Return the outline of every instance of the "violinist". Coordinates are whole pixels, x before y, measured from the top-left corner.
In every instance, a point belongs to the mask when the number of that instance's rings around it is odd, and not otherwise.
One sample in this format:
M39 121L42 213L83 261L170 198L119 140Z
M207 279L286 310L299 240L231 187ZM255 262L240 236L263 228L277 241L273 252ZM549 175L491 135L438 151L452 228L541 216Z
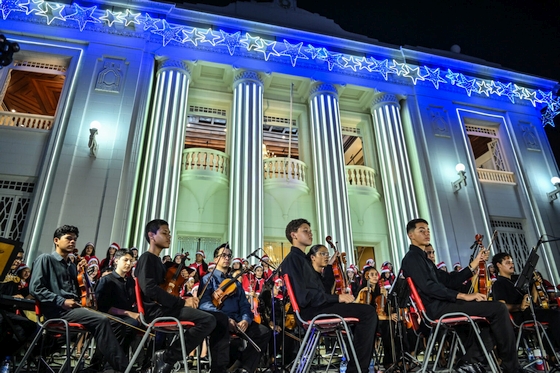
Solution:
M358 292L360 285L360 278L358 275L358 271L356 267L352 264L352 265L348 266L347 270L348 286L350 288L351 294L358 294Z
M263 278L267 281L269 277L273 275L273 272L269 265L270 259L268 255L266 254L264 254L261 258L261 264L263 268Z
M247 300L243 290L239 285L238 281L227 275L231 259L232 253L227 244L223 244L214 250L214 260L216 267L212 273L205 276L202 281L204 284L209 283L204 294L201 299L200 309L208 311L221 312L227 316L228 322L225 327L230 333L239 334L243 339L246 334L261 349L260 353L249 343L239 358L239 362L235 366L240 366L242 370L251 373L255 372L258 367L259 362L262 355L265 351L271 336L271 330L260 324L253 321L254 314L251 311L251 306ZM219 323L217 327L222 327ZM214 360L214 356L212 353L212 359Z
M510 321L507 307L499 302L491 301L486 302L486 295L478 293L463 293L450 287L444 278L439 276L437 272L446 273L437 270L436 266L427 256L425 251L430 242L430 230L427 221L421 218L412 220L407 223L406 230L411 243L408 251L402 261L401 269L404 277L411 277L426 308L427 315L434 320L446 313L455 312L461 312L475 316L481 316L487 318L490 324L490 330L495 338L498 356L502 361L501 368L506 373L523 372L518 360L514 334ZM462 338L467 352L460 358L458 372L481 371L482 353L473 340L463 335ZM460 283L477 271L479 262L489 255L482 249L471 264L461 272L465 277L455 280ZM493 350L492 341L485 336L487 330L482 329L482 337L485 342L487 350Z
M373 348L375 332L377 325L377 315L372 311L371 306L353 303L354 297L350 294L331 294L325 288L320 274L308 261L305 254L306 248L312 244L313 238L309 221L303 219L291 220L285 229L286 237L292 245L291 250L282 263L282 269L284 273L289 275L303 318L310 320L317 315L323 313L333 313L345 317L357 317L359 321L355 328L353 341L357 356L358 362L352 359L349 361L347 373L357 373L357 363L359 363L362 372L367 372L373 353ZM322 260L324 265L328 264L328 252L324 246L320 245L316 248L321 254L314 253L310 255Z
M67 260L69 254L74 250L79 233L78 227L64 225L55 230L53 240L55 251L50 254L42 254L35 260L29 288L32 296L41 303L42 314L48 319L55 318L62 318L70 322L83 324L94 337L98 351L107 361L114 370L125 371L129 361L127 356L118 341L124 330L124 325L112 321L102 314L89 311L81 307L81 303L78 280L78 267L83 267L86 263L84 258L77 266ZM101 361L92 361L92 369L101 370Z
M192 265L196 270L198 274L201 279L207 274L208 270L208 265L205 261L205 256L204 251L200 250L198 250L195 255L195 262L191 263L191 267Z
M163 250L170 246L171 236L168 223L161 219L149 221L145 228L145 238L149 244L149 249L139 257L135 272L141 288L146 314L148 321L161 316L170 316L182 320L194 322L195 326L185 330L185 336L187 353L193 351L209 335L212 360L212 371L220 373L225 372L226 364L221 357L223 352L228 350L229 337L226 329L216 327L216 324L227 325L227 318L219 313L209 313L198 309L198 297L190 297L183 299L169 293L159 285L165 283L166 269L159 256ZM169 373L176 362L182 359L180 340L178 338L166 349L157 351L153 362L154 366L153 372L162 373Z
M498 271L498 276L492 287L492 294L494 299L506 304L516 324L533 319L530 310L530 304L531 300L527 294L523 294L516 289L514 285L519 276L514 274L515 268L513 260L510 254L505 252L500 252L493 256L492 263ZM548 322L549 324L547 333L556 349L560 349L560 311L557 309L545 309L542 307L534 307L535 315L538 321L543 322ZM539 294L536 294L534 283L532 289L532 298L536 303L539 299ZM554 356L549 349L551 347L545 342L545 347L550 356ZM545 298L548 295L544 294Z

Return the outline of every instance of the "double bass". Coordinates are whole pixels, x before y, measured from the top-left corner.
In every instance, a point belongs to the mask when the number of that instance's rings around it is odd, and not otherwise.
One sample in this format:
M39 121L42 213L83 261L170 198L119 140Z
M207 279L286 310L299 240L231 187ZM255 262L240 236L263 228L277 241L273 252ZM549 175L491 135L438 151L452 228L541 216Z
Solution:
M334 260L332 264L332 267L335 279L335 294L345 294L349 292L348 287L348 280L346 272L345 263L345 253L340 253L332 241L332 237L327 235L326 241L334 252L333 256Z

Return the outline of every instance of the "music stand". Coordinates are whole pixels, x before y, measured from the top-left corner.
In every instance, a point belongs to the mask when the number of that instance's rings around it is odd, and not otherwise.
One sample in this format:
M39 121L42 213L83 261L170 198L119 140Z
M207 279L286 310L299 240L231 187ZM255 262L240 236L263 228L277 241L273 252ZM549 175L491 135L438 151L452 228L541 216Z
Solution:
M18 252L20 252L24 243L12 240L5 238L0 237L0 279L4 279L10 270L12 265L17 256Z
M534 272L539 259L539 256L536 251L538 247L532 249L530 254L525 265L514 286L520 291L525 294L525 293L529 294L529 286L533 277Z

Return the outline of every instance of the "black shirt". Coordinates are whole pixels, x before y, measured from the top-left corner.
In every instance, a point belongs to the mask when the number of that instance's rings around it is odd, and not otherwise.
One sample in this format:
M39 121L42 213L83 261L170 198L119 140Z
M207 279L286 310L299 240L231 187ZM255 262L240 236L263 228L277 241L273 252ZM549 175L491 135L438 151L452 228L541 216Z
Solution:
M524 295L518 290L515 287L515 283L519 276L514 274L511 279L503 276L498 275L497 280L493 283L492 287L492 291L493 299L499 301L503 301L507 304L513 305L517 305L522 303Z
M115 270L111 273L101 278L98 283L95 291L98 309L100 312L107 312L113 307L128 311L138 312L136 301L134 279L126 276L122 278Z
M159 256L147 251L142 254L139 258L136 267L135 274L140 284L144 306L149 319L164 315L169 316L178 317L181 310L184 306L185 301L179 297L170 294L159 286L165 282L166 269Z

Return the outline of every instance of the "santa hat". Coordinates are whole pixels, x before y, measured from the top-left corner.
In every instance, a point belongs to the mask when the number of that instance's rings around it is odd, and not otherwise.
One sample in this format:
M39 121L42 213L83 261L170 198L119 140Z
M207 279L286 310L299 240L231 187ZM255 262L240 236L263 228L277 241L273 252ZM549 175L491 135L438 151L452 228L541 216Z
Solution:
M209 269L214 269L216 267L216 263L212 262L211 261L208 265L208 269L211 270Z
M357 273L357 267L356 269L355 265L351 264L349 267L348 265L347 272L349 271L353 271L356 275Z
M262 268L264 267L260 264L256 264L253 268L253 272L254 271L258 268L264 269Z
M261 257L261 261L266 261L267 263L270 259L268 255L266 254L265 254Z
M283 283L283 280L280 278L279 278L274 281L276 284L281 283Z
M87 261L88 266L94 264L99 265L99 262L97 258L95 257L89 257L88 262Z
M204 251L200 250L196 252L195 255L201 255L204 259L205 257Z
M120 248L120 247L117 243L113 242L109 247L110 248L115 248L117 250L121 249Z
M390 265L392 266L392 263L388 262L390 261L386 261L382 263L382 267Z
M441 262L437 264L437 268L440 269L444 267L447 267L445 262Z
M388 273L390 272L389 268L385 265L384 264L381 268L381 272L379 273Z
M187 279L187 282L193 282L194 284L194 280L195 281L193 277L191 277Z
M93 246L91 247L95 248L95 245L91 242L87 242L84 247L85 248L89 246Z
M493 268L493 263L491 262L490 261L487 265L488 269L489 268L492 266Z
M370 259L367 259L365 263L367 267L368 266L373 267L375 266L375 262L372 258L368 258Z
M231 263L232 265L236 263L242 264L240 263L242 263L242 259L240 258L234 258Z
M369 268L374 268L373 266L369 265L366 263L367 264L362 267L362 272Z
M23 270L25 269L29 269L31 268L24 263L21 263L18 268L17 267L16 273L18 273Z
M192 287L191 292L196 292L198 290L200 283L199 282L195 283Z
M456 269L457 267L461 267L461 264L458 262L457 262L453 264L453 269Z

